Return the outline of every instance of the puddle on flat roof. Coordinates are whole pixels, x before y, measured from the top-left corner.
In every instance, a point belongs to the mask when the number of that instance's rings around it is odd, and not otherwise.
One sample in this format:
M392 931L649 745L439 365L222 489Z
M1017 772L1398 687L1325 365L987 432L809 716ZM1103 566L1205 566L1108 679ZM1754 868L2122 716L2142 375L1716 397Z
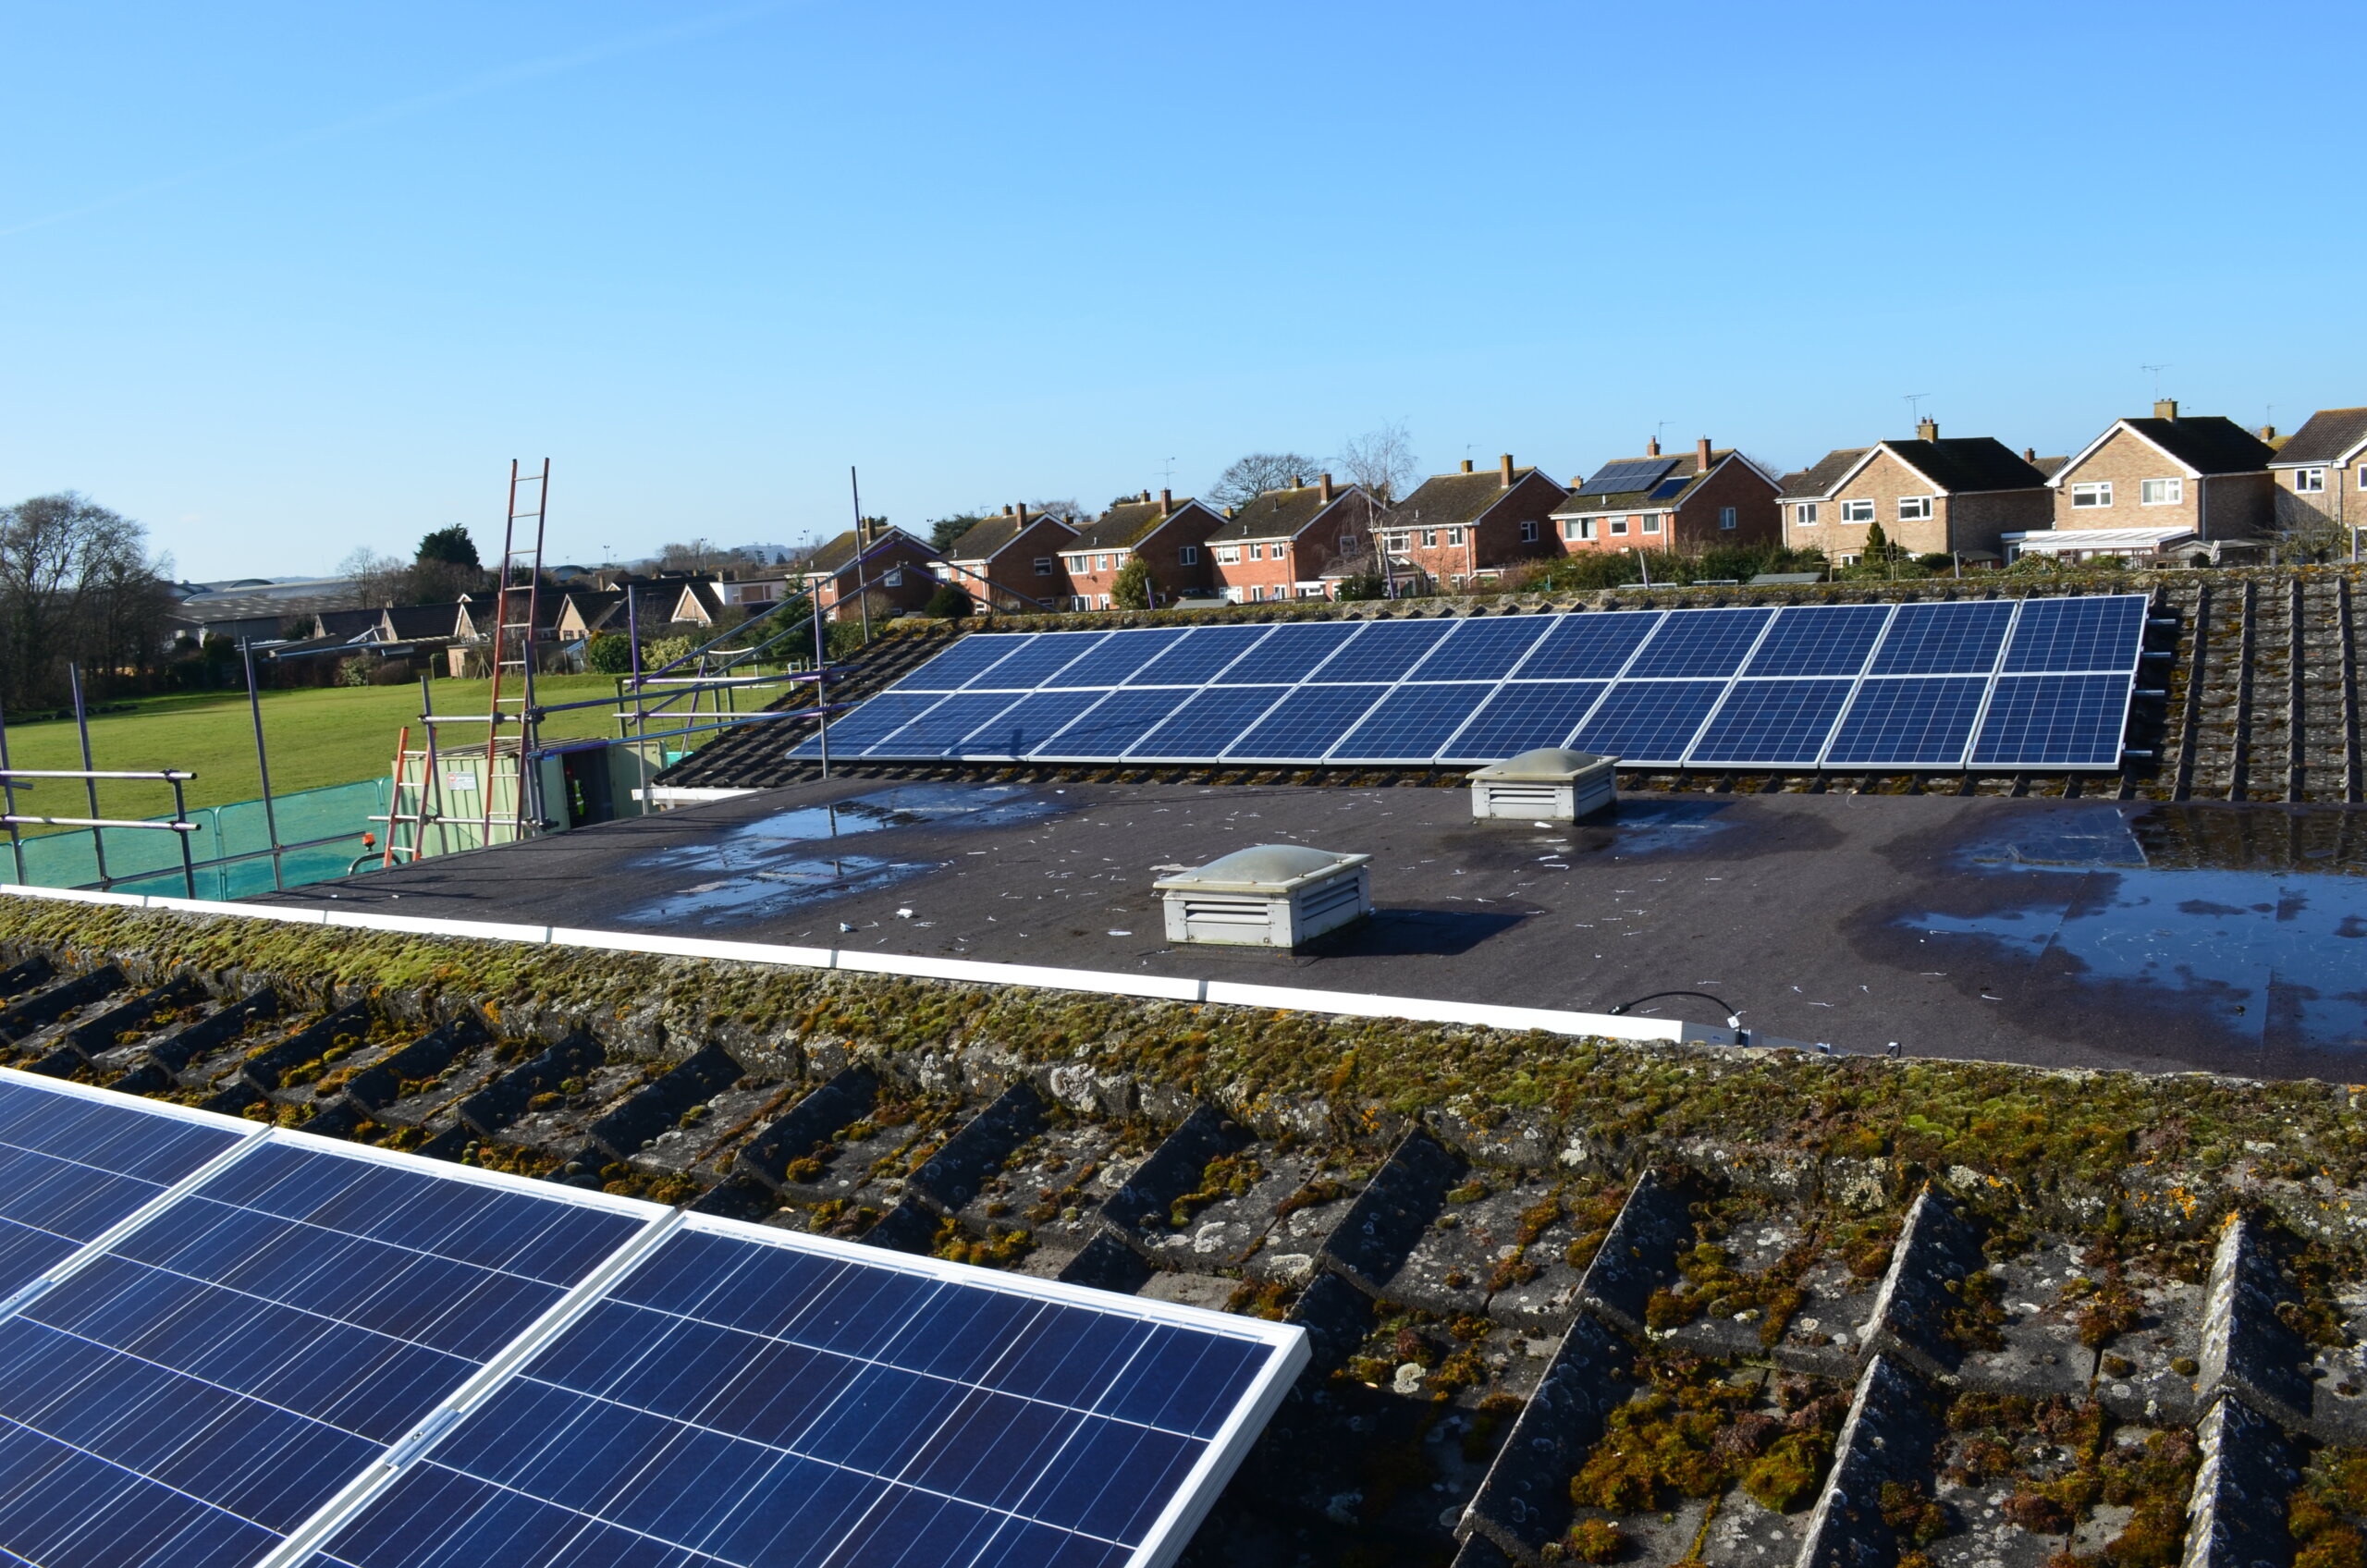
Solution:
M619 920L644 925L731 924L767 918L828 898L883 888L936 866L936 861L903 862L875 855L816 852L830 841L897 827L965 828L1019 824L1050 815L1061 806L1020 786L924 782L901 785L828 804L787 809L730 829L708 842L662 851L632 862L629 870L724 873L719 876L674 889L621 913Z
M1572 824L1588 851L1609 851L1620 858L1703 848L1712 837L1735 826L1731 820L1720 820L1733 803L1723 800L1627 798L1619 799L1613 806Z
M2079 981L2145 997L2248 1041L2275 1047L2367 1048L2367 813L2098 804L2030 812L1964 847L1961 863L1986 876L2021 880L2028 895L1989 901L1977 913L1917 912L1899 922L1919 934L1981 938L2035 964L2050 953L2067 959Z

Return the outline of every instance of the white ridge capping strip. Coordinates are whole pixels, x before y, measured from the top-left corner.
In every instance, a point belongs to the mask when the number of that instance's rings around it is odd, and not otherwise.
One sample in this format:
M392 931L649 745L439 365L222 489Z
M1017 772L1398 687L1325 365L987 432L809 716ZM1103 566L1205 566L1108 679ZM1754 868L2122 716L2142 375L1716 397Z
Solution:
M5 885L3 892L240 918L297 919L356 928L721 961L844 970L1161 999L1504 1028L1642 1041L1735 1042L1730 1030L1677 1020L1514 1007L1444 999L1257 986L1210 980L929 958L901 954L770 945L730 940L363 913L288 913L285 906L169 900Z

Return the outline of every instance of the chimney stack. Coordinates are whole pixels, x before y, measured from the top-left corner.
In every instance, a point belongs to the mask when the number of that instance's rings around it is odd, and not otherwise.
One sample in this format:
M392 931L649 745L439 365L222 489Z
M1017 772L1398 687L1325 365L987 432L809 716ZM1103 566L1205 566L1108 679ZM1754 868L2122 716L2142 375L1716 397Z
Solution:
M1696 453L1697 473L1707 474L1712 464L1711 443L1708 436L1698 437Z
M1467 474L1475 472L1473 460L1466 458L1461 461L1461 472Z
M2026 462L2035 463L2036 456L2034 447L2026 447L2022 457Z
M1302 475L1293 474L1290 478L1290 489L1294 490L1304 487L1302 484Z
M1660 444L1656 436L1648 442L1647 456L1657 457L1662 455Z
M2153 417L2164 420L2176 421L2178 417L2178 406L2176 399L2157 399L2153 406Z
M1320 499L1327 506L1334 500L1334 492L1332 476L1327 472L1319 475Z
M1160 512L1162 516L1171 515L1172 508L1171 489L1162 487L1159 493Z
M1012 508L1010 504L1006 504L1002 510L1002 515L1008 517L1012 515Z
M1515 465L1513 456L1509 454L1502 454L1500 459L1500 488L1509 489L1514 484Z
M1937 422L1927 418L1919 420L1916 425L1917 438L1923 441L1935 442L1939 439Z
M1024 530L1028 524L1028 511L1026 503L1022 502L1016 505L1015 513L1016 521L1019 528Z
M2259 435L2261 440L2264 443L2274 443L2276 438L2276 428L2272 424L2265 424L2260 428Z

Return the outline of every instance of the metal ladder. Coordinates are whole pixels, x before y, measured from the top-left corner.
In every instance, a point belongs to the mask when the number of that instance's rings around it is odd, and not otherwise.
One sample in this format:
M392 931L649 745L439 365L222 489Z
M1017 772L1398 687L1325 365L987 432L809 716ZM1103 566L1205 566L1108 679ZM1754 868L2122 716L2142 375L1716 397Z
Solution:
M539 775L531 763L538 746L539 714L535 704L533 658L549 468L546 457L537 475L513 459L492 636L485 771L481 790L480 846L490 846L494 824L507 815L521 839L540 829L543 818ZM496 781L506 757L516 769L515 814L495 813ZM505 680L512 668L518 672L514 694L504 695ZM532 523L532 547L521 544L521 524ZM504 736L505 726L515 726L514 734Z

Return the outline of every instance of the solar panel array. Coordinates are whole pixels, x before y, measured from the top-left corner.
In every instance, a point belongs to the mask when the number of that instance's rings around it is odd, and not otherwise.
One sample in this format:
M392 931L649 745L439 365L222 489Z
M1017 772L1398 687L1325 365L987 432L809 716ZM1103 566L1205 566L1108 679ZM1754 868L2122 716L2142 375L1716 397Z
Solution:
M350 1145L0 1072L0 1560L64 1568L408 1568L942 1563L1102 1565L1170 1562L1306 1356L1299 1330L885 1253Z
M1675 458L1650 458L1614 461L1605 465L1580 485L1576 494L1582 496L1622 494L1647 489L1676 464Z
M2129 594L1936 603L1759 606L972 635L829 726L833 756L925 761L1426 766L1487 764L1542 746L1573 746L1639 766L1809 769L2086 769L2116 767L2145 626L2147 599ZM818 755L818 736L791 754Z

